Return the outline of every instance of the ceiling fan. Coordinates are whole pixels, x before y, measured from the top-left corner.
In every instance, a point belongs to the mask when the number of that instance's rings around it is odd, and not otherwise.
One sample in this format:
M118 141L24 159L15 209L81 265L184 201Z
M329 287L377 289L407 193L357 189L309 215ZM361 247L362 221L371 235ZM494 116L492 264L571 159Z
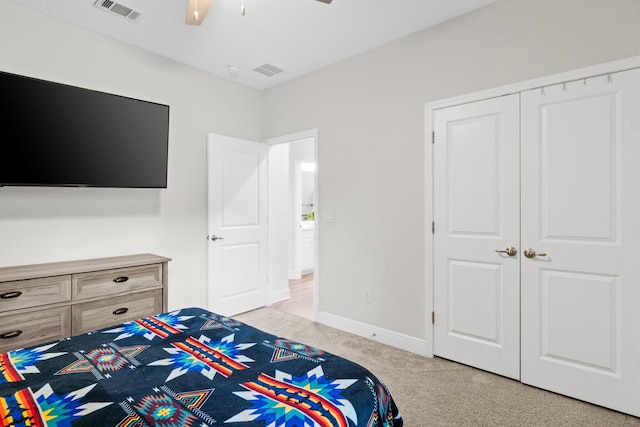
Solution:
M191 25L200 25L204 20L213 0L188 0L188 4L186 18L186 24ZM316 0L326 4L330 4L333 0ZM244 6L241 10L244 15Z

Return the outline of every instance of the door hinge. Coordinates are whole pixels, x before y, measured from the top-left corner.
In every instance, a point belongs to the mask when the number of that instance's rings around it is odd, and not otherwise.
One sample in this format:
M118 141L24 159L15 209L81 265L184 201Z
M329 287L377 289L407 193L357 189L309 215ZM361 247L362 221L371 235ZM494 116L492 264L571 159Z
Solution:
M432 139L432 144L435 144L435 131L432 131L432 135L431 133Z
M432 315L431 317L432 323L434 326L435 322L435 313L436 312L432 311Z
M432 234L435 234L435 221L432 221Z

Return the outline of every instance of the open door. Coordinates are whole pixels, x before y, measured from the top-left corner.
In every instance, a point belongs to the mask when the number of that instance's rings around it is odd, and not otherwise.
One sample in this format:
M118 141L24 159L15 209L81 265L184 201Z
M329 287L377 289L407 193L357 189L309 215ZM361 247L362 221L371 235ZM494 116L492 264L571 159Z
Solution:
M209 133L207 152L208 182L207 192L208 214L207 258L208 270L207 280L208 298L207 305L210 310L223 315L234 315L268 305L268 262L267 185L267 145L260 143Z

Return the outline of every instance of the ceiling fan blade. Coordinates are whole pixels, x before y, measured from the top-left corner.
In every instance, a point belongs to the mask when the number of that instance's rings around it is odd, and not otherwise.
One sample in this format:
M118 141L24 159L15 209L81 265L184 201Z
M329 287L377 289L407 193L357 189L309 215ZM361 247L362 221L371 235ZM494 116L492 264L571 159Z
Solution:
M316 0L327 4L330 4L332 1L333 0Z
M188 0L187 12L186 17L185 23L189 25L200 25L204 20L213 0Z

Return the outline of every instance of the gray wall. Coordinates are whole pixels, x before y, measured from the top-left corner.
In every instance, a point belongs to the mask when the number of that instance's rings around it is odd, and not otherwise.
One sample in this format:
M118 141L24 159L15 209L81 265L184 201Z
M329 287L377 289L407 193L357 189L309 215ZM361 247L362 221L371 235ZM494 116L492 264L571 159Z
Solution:
M429 296L425 295L425 244L430 244L430 233L425 230L425 173L430 173L430 166L425 164L425 103L640 54L640 3L636 0L501 0L492 5L339 63L264 92L263 105L264 138L318 127L319 200L320 210L333 209L336 222L320 224L320 311L424 340ZM366 287L373 290L373 304L364 304L363 299Z
M170 105L170 126L168 188L164 190L74 188L0 188L0 266L4 266L149 252L173 258L169 270L169 308L200 305L206 298L206 134L212 132L255 140L261 139L261 93L166 59L0 0L0 70L157 102Z

